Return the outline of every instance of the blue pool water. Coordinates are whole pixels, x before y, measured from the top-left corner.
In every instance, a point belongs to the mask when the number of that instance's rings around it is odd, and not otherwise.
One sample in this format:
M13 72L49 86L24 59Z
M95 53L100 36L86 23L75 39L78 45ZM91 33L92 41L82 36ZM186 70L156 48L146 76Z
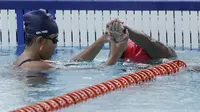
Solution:
M142 64L118 63L113 66L107 67L103 69L77 70L61 70L51 71L40 73L28 73L23 71L10 69L9 66L17 57L16 52L16 48L12 47L10 48L0 48L0 53L0 112L5 112L30 104L46 99L56 96L64 94L69 92L105 81L122 75L128 73L133 72L139 69L138 66L147 66ZM148 112L198 112L200 109L200 72L183 70L176 74L169 76L162 76L158 77L151 81L136 85L131 86L127 88L116 91L94 99L89 100L85 102L63 109L59 110L59 112L133 112ZM54 55L52 59L61 62L60 66L69 63L70 58L82 50L74 48L59 47L56 54ZM196 51L176 51L178 55L179 59L184 60L187 64L192 65L198 65L200 62L200 52ZM108 54L108 50L104 50L100 52L100 53L94 61L89 63L81 63L80 66L87 67L101 65L106 58Z

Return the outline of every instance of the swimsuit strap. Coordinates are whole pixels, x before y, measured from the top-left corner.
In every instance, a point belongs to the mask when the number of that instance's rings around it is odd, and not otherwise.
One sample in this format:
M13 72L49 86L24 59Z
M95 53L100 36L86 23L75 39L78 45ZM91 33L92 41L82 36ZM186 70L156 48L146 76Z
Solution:
M23 61L18 65L18 67L27 62L33 61L37 61L33 59L27 59Z

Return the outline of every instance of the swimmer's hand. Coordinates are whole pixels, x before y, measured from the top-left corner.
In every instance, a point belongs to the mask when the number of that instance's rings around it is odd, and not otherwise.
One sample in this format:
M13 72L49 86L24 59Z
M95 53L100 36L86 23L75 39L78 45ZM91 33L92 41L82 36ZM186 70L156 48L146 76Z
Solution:
M128 30L126 30L126 34L125 32L122 36L124 39L125 40L115 43L117 42L111 41L110 51L110 55L106 62L106 65L112 65L116 63L119 58L120 58L122 54L125 50L127 48L127 44L129 35Z
M118 20L116 19L115 19L106 24L106 29L105 34L101 37L102 39L105 43L110 42L114 39L112 38L110 33L110 29L114 22Z
M109 33L111 37L111 40L112 38L114 42L118 43L123 41L127 38L124 38L124 33L125 35L126 31L121 21L117 20L113 22L112 25L111 25L107 28L109 31Z

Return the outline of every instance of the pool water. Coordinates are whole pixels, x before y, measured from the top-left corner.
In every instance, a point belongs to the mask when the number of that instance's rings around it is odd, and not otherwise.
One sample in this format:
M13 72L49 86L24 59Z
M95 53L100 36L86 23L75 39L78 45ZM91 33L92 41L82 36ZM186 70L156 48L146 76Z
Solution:
M0 48L0 63L1 61L0 70L0 111L5 112L30 104L56 96L64 94L69 92L105 81L132 72L139 70L141 66L147 66L142 64L120 63L120 62L115 65L100 69L78 70L63 70L47 71L43 71L39 73L34 73L20 70L12 69L8 66L18 57L16 52L17 48L13 47ZM170 76L164 76L156 77L154 80L136 85L107 94L70 107L59 110L59 112L133 112L148 112L146 111L155 112L198 112L200 109L200 72L194 71L182 70L181 72L174 74ZM59 66L68 64L70 59L76 54L81 51L81 49L68 47L58 47L57 52L51 59L60 62ZM192 66L200 64L200 52L196 51L176 51L178 55L178 59L184 60L187 64ZM92 62L86 63L79 63L81 64L78 66L87 67L102 65L106 59L108 54L108 50L104 49L99 54L96 59Z

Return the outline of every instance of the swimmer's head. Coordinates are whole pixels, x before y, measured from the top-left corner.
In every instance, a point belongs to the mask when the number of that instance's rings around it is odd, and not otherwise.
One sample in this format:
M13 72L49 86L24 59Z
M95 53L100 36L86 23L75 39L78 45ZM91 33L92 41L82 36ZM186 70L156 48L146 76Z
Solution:
M52 15L45 12L47 11L43 10L34 10L29 12L28 11L25 15L24 13L24 28L26 37L25 38L25 43L27 47L34 47L36 51L37 50L40 51L41 58L43 59L47 59L51 57L56 47L56 45L58 41L57 37L58 35L58 27Z

